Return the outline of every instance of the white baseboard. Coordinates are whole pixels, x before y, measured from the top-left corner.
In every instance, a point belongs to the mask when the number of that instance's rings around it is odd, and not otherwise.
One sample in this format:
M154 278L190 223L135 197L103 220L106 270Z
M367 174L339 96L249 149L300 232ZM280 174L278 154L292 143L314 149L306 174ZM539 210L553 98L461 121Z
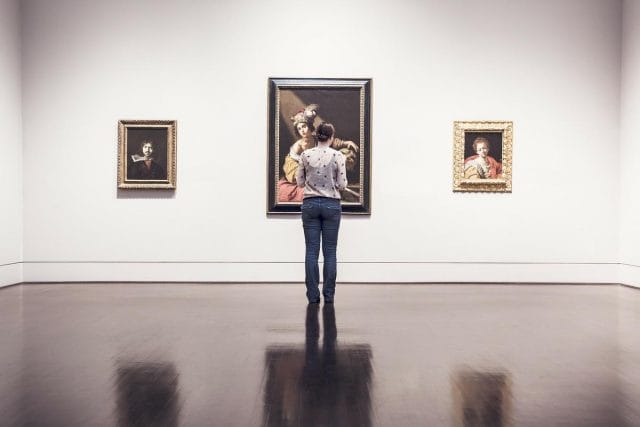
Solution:
M29 262L24 264L25 282L181 282L283 282L304 280L304 270L300 271L301 264L291 263L211 263L157 262L135 263L88 262L70 263L65 262L45 263L35 263Z
M629 286L633 287L640 288L640 266L625 264L620 264L620 283Z
M23 282L23 263L11 263L11 264L0 265L0 287L4 287Z
M416 263L338 263L338 281L361 283L474 283L619 283L619 264L615 263ZM304 282L304 262L278 263L244 262L240 263L220 262L203 263L161 262L135 263L103 262L25 262L24 267L24 282L239 282Z

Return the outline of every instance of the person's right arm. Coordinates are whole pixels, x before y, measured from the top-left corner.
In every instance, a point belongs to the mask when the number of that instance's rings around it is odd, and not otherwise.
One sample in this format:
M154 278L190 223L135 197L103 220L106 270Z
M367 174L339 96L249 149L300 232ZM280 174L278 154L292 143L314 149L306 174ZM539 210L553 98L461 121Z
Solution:
M305 166L304 156L301 156L299 162L299 163L296 174L296 183L298 187L304 187L306 179Z

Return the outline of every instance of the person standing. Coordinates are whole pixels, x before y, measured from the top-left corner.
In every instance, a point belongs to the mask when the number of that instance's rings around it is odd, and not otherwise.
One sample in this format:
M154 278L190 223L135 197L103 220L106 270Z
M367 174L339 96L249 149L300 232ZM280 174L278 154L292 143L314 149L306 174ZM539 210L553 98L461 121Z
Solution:
M305 259L305 273L306 295L309 303L320 303L319 281L320 283L318 261L321 243L324 261L322 294L326 303L333 303L335 292L335 285L337 273L337 262L336 255L338 235L341 217L340 191L347 187L347 178L344 154L330 147L334 140L335 129L332 124L323 122L316 129L317 146L306 150L301 154L296 175L296 184L304 189L303 202L301 207L306 250Z

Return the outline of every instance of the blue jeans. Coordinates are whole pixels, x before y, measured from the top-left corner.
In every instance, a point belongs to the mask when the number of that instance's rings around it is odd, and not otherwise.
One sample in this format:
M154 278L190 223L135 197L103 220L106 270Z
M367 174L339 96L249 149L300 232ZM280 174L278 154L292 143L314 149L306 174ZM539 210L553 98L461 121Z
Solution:
M324 261L323 274L323 287L322 291L325 301L332 301L335 293L335 286L337 271L336 252L339 228L341 217L341 207L340 200L326 197L304 198L302 206L302 219L304 231L306 248L305 263L305 272L306 296L310 302L317 302L320 298L318 286L320 281L318 262L321 240Z

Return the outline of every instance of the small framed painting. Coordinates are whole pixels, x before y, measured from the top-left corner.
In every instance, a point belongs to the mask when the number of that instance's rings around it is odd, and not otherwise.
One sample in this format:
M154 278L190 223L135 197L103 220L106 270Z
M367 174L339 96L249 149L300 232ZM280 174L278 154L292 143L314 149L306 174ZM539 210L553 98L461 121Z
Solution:
M455 121L454 127L453 192L505 192L510 193L512 188L512 157L513 123L509 121Z
M168 120L120 120L118 124L118 188L125 189L176 189L176 121Z

